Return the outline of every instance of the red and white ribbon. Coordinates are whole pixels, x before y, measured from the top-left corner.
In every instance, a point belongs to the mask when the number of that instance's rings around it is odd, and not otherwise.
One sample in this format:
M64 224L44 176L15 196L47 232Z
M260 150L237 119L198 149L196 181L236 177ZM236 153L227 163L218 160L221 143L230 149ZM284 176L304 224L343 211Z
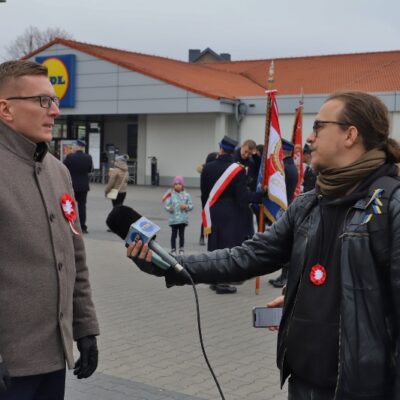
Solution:
M209 235L211 232L211 226L212 226L210 214L210 209L216 202L221 195L229 184L240 171L243 170L243 166L237 163L233 163L228 167L216 182L211 190L207 201L202 212L202 220L204 232L205 235Z
M64 193L61 197L61 205L64 216L67 220L69 223L71 229L74 234L79 235L80 233L78 229L76 227L74 223L75 222L77 218L76 207L76 203L73 197L67 193Z

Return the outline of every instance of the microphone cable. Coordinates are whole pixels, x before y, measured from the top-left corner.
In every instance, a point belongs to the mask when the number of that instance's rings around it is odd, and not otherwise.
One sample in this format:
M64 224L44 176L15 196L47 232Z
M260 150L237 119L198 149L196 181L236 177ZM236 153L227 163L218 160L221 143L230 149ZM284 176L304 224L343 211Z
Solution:
M194 293L196 306L197 322L199 337L202 353L207 365L216 385L222 400L225 400L225 398L220 385L216 376L208 359L205 349L202 332L201 326L200 311L198 295L197 291L196 286L190 274L186 269L183 269L179 272L189 280L192 286Z

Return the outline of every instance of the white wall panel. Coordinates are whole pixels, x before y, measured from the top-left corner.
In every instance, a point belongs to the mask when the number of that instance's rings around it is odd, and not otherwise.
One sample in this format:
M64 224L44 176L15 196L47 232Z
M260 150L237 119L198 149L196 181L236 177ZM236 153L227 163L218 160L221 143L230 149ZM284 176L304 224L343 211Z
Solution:
M76 100L80 102L83 101L101 100L104 101L116 101L118 96L117 89L116 87L109 87L105 88L81 88L77 93Z
M95 88L112 87L116 87L118 84L118 75L113 73L103 73L101 74L91 74L82 76L82 75L78 76L78 82L79 88Z
M119 70L119 83L121 86L125 86L148 85L164 85L165 83L157 79L155 79L139 73L127 70L121 67Z
M166 113L185 113L187 110L187 99L150 99L146 100L140 99L142 100L134 100L118 101L118 113L126 114L127 113L143 114Z
M214 141L215 115L181 115L177 116L165 115L153 115L147 117L147 153L148 157L153 156L157 157L160 175L168 179L177 175L182 175L186 177L198 179L199 175L196 169L197 165L204 163L207 154L216 150ZM148 161L146 167L146 175L150 176L150 161Z
M142 85L119 87L119 99L122 100L160 99L187 98L187 92L177 87L169 85L157 85L151 84L153 85Z

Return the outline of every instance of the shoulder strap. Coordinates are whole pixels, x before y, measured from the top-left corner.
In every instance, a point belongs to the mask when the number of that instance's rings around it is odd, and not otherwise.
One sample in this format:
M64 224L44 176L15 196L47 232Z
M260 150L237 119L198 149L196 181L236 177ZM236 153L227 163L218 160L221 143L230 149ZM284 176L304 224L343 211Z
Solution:
M400 177L395 177L385 176L377 179L370 187L368 201L371 202L366 210L367 212L367 218L369 211L372 216L367 225L370 237L370 244L374 258L379 266L385 266L389 265L390 259L391 242L390 233L390 220L388 212L389 203L393 194L400 186ZM376 200L372 199L379 188L382 190Z
M209 194L209 196L204 207L202 211L202 220L204 233L207 237L211 232L211 223L210 208L214 205L233 179L235 178L237 174L243 170L243 165L236 163L231 163L228 167L222 174L219 178L215 183Z

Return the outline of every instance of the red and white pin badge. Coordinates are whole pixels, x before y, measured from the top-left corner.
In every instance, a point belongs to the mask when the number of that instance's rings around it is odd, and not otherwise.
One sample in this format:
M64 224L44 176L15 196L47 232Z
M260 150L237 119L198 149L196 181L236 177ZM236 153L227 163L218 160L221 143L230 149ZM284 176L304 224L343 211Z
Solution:
M75 200L68 193L64 193L61 198L61 205L63 212L64 216L67 220L73 233L78 235L80 234L76 227L75 226L74 221L75 223L77 217Z
M310 275L310 280L313 284L318 286L324 284L326 280L327 275L326 270L322 265L318 264L316 264L311 268Z

